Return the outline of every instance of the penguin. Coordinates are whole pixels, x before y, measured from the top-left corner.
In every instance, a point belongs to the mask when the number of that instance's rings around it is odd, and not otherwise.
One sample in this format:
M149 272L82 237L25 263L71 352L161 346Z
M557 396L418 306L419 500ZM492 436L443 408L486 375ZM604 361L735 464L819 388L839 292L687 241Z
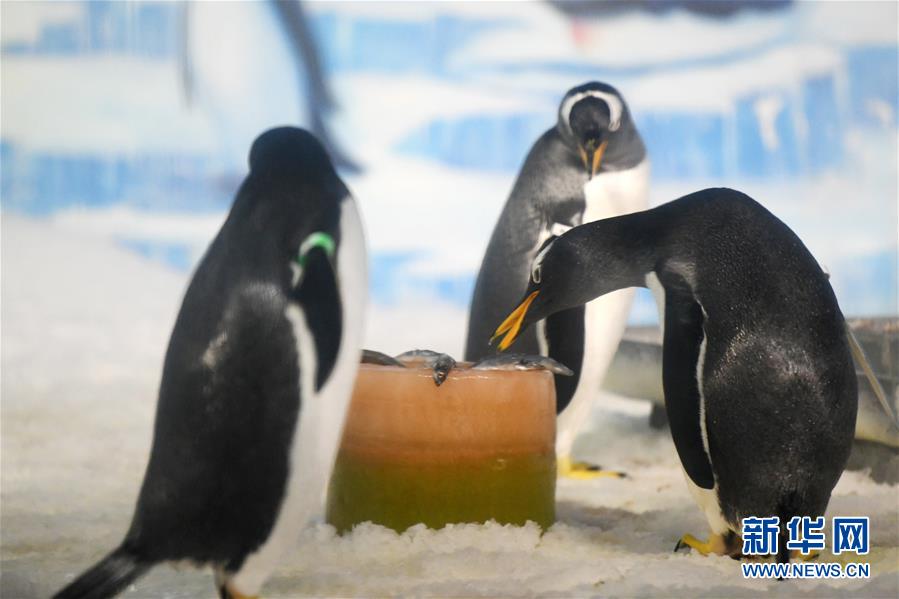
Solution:
M249 173L238 191L228 217L196 269L180 308L165 356L150 457L130 528L119 547L55 595L59 598L106 597L117 594L152 567L163 562L186 562L212 568L221 598L254 597L302 529L320 509L335 456L360 357L366 287L366 253L361 223L352 195L335 172L327 153L312 134L293 127L271 129L254 140L249 156Z
M523 301L496 330L500 349L506 349L524 329L554 313L580 305L617 289L646 285L656 279L663 289L664 323L662 381L672 437L691 492L704 513L712 533L707 542L685 534L680 543L704 553L739 555L742 518L779 516L781 537L777 560L789 561L784 534L792 516L822 516L849 456L858 406L857 381L843 315L825 273L798 237L782 222L752 198L731 189L707 189L646 211L578 226L551 243L534 261Z
M476 280L469 315L465 359L473 362L495 353L488 341L495 325L521 295L531 262L547 241L576 225L645 209L648 205L649 162L645 148L623 96L607 83L589 82L569 90L560 102L556 125L544 133L531 148L492 234ZM514 351L548 356L572 369L575 376L556 375L557 409L557 453L560 475L576 478L592 478L606 474L589 465L571 460L571 449L579 428L588 419L591 405L623 333L635 291L624 290L554 315L519 337Z

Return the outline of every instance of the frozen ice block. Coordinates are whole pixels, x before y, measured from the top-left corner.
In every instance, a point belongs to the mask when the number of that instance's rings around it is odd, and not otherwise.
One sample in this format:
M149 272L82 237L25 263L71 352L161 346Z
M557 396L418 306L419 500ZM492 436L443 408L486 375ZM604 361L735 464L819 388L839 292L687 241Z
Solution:
M361 522L370 521L401 531L420 522L436 529L453 522L483 522L492 518L501 523L521 524L531 519L545 528L554 522L554 497L556 474L554 447L555 425L555 393L552 373L542 370L516 371L454 369L442 386L435 386L430 369L361 365L329 491L327 520L342 532Z

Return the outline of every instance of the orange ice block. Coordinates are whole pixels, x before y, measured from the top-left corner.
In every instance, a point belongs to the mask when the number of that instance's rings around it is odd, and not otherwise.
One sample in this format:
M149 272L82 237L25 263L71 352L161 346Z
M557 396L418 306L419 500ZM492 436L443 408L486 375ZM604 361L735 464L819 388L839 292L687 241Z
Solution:
M430 370L361 364L329 492L327 520L342 532L361 522L370 521L401 531L420 522L436 529L453 522L483 522L492 518L501 523L522 524L531 519L545 528L554 522L555 460L555 393L552 373L542 370L492 370L454 369L442 386L435 386Z

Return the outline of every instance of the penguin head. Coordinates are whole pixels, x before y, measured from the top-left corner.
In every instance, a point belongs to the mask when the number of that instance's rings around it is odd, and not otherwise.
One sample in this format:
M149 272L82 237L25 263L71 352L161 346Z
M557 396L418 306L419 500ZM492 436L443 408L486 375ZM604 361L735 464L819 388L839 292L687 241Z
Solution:
M258 174L273 174L290 175L308 180L317 180L337 176L326 150L315 136L304 129L287 126L270 129L259 135L253 143L249 152L248 161L251 172Z
M591 178L598 173L609 143L629 118L624 100L616 89L606 84L598 82L589 82L569 90L560 104L557 128L567 145L577 153Z
M531 265L527 289L518 305L498 327L490 341L491 344L504 335L498 346L504 352L516 339L520 333L533 324L555 313L584 304L600 296L620 288L638 285L643 281L633 271L633 260L613 242L606 243L604 234L593 229L599 222L574 228L560 236L548 239L537 254Z
M497 328L489 342L492 344L501 336L505 335L499 343L499 351L504 351L515 341L519 334L533 324L551 314L568 307L566 299L572 295L573 285L569 275L572 269L562 267L562 264L571 258L570 248L565 244L557 245L559 238L551 237L544 244L534 259L531 265L527 289L517 306Z
M253 143L248 158L250 172L232 210L254 240L261 240L279 255L280 269L290 265L292 285L296 285L310 265L316 266L328 262L337 254L340 243L340 226L341 204L349 196L349 192L338 176L325 149L315 136L305 130L293 127L280 127L263 132Z

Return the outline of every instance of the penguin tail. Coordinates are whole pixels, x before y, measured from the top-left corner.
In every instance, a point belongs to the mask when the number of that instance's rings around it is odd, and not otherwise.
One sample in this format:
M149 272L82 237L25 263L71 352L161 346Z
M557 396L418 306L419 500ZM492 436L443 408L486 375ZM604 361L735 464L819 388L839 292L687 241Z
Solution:
M148 570L152 564L139 560L138 556L123 545L104 558L54 595L54 599L102 599L115 596Z

